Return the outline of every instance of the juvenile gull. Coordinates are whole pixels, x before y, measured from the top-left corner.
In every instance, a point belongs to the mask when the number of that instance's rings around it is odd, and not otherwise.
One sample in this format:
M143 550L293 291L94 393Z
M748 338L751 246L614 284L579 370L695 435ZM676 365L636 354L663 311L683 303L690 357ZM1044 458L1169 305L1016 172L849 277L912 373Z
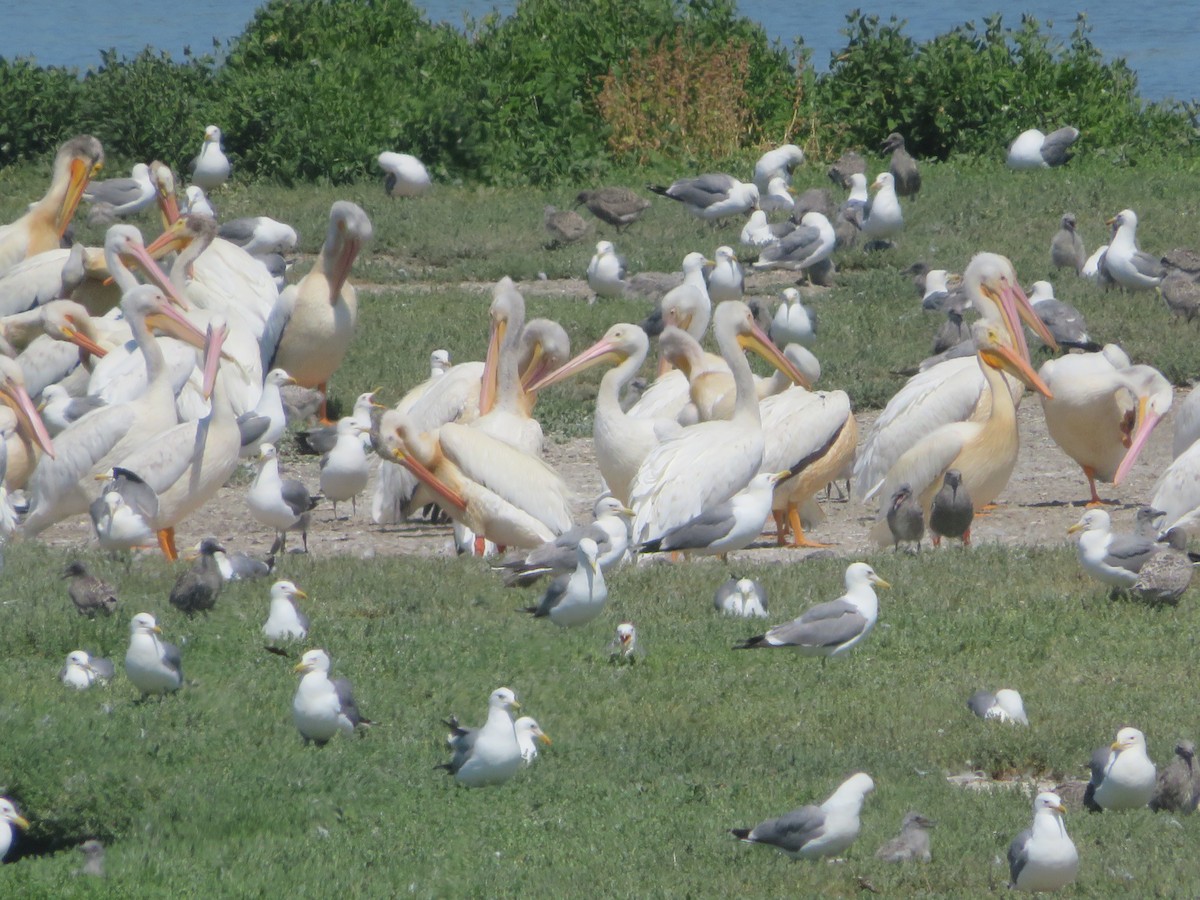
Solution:
M8 798L0 797L0 861L4 858L12 844L14 835L13 826L26 830L29 826L29 822L19 814L13 803Z
M752 829L732 829L731 833L744 842L768 844L776 847L795 859L815 859L825 856L835 856L848 848L858 836L860 828L860 813L866 794L874 790L874 782L868 774L859 772L844 781L825 802L819 805L806 805L781 817L761 822Z
M552 622L561 627L572 627L586 624L598 617L603 610L608 594L603 574L599 567L597 558L598 550L596 543L589 537L579 539L576 554L576 567L573 573L560 575L553 580L540 599L538 605L524 609L535 617L549 617Z
M626 187L615 186L581 191L576 195L575 206L583 205L596 217L619 230L635 222L651 204L648 200Z
M911 860L917 860L928 863L931 859L929 830L934 827L935 823L918 812L911 811L903 817L900 835L880 846L875 855L877 859L891 863L905 862Z
M299 608L296 603L296 599L307 599L307 595L292 582L287 580L280 580L271 585L269 613L262 630L268 640L281 641L306 638L310 620Z
M213 608L221 592L224 582L219 565L214 557L217 552L224 552L224 548L214 539L208 538L201 542L199 556L191 568L179 576L172 589L169 598L171 605L189 615L199 612L207 612Z
M1075 880L1078 869L1078 853L1066 831L1063 819L1066 809L1058 795L1050 792L1044 792L1037 795L1033 803L1033 825L1016 836L1009 846L1010 887L1029 892L1048 892L1060 889Z
M736 579L732 577L717 588L713 600L714 608L724 614L748 618L753 617L766 618L768 614L768 596L764 587L758 582L748 578Z
M1110 515L1102 509L1090 509L1074 524L1068 528L1068 534L1081 533L1078 542L1077 553L1084 570L1094 579L1118 589L1128 589L1135 583L1142 568L1160 549L1154 540L1133 534L1112 532Z
M1156 789L1157 777L1156 767L1147 755L1145 736L1139 729L1124 726L1118 732L1114 741L1110 746L1098 748L1092 755L1090 762L1091 776L1084 798L1084 805L1092 811L1136 809L1144 807L1150 802Z
M1050 247L1051 263L1056 268L1073 268L1077 275L1081 273L1083 266L1088 258L1081 238L1077 232L1077 220L1074 214L1066 213L1061 217L1059 230L1053 236Z
M59 678L62 683L78 690L85 690L97 682L104 683L113 678L114 666L108 659L93 657L84 650L76 650L67 655L64 666L59 673Z
M523 761L510 710L521 708L512 690L502 687L493 691L489 699L488 715L484 725L477 729L460 727L453 717L447 723L453 729L448 741L453 752L451 762L440 766L455 776L456 781L468 787L480 787L504 783L518 771Z
M1190 585L1194 571L1194 564L1187 552L1188 534L1183 528L1175 527L1168 530L1158 541L1162 549L1145 562L1131 588L1132 593L1148 603L1175 605Z
M532 717L523 716L514 721L514 729L521 753L521 757L525 766L531 765L538 755L537 741L549 746L553 742Z
M84 857L84 865L73 874L97 877L105 877L104 863L105 847L99 840L91 839L78 846L80 851Z
M83 563L77 560L69 563L63 572L63 577L70 579L68 586L68 594L79 614L94 618L98 612L107 616L113 613L117 606L117 595L115 589L101 579L91 574Z
M306 652L294 670L303 674L293 700L293 720L305 743L312 742L323 747L338 731L350 737L359 724L370 724L360 713L349 680L344 678L330 679L331 660L323 649L314 649Z
M894 550L898 551L901 543L914 544L918 553L925 530L924 513L913 492L911 485L904 483L897 487L889 502L886 515L886 520L893 539Z
M855 562L847 568L844 580L846 592L838 599L811 607L793 621L773 627L767 633L749 638L733 649L772 648L791 649L805 656L837 657L845 655L871 632L878 617L878 600L872 585L888 589L889 584L878 576L867 563Z
M161 695L178 690L183 682L180 651L176 646L160 640L161 631L152 615L144 612L133 616L130 629L131 635L125 658L125 670L130 681L142 694L143 698L151 694Z
M1190 324L1200 313L1200 286L1187 274L1177 271L1171 271L1160 284L1159 289L1168 308L1175 320L1182 318Z
M553 249L579 241L586 235L589 229L588 223L573 210L560 210L552 205L545 205L544 210L544 228L550 238L547 248Z
M733 177L722 173L712 173L690 178L678 179L669 186L647 185L648 189L667 198L680 202L695 216L710 221L732 215L742 215L758 204L760 195L757 187L751 183L744 183Z
M850 186L852 176L856 174L865 176L866 170L866 162L863 156L855 151L849 150L843 152L839 159L834 162L827 171L827 176L837 185L847 190Z
M977 691L967 701L968 708L977 716L983 719L1028 726L1028 720L1021 695L1014 689L998 689L995 693L984 690Z
M1159 811L1178 812L1186 814L1194 813L1200 800L1200 770L1197 766L1195 756L1195 746L1192 741L1182 740L1175 746L1175 758L1158 774L1156 788L1149 805L1152 810Z
M881 145L881 152L891 152L891 159L888 172L894 177L896 193L900 196L915 198L921 187L921 176L916 161L906 150L904 137L898 133L892 132Z
M1047 135L1036 129L1030 129L1023 132L1009 146L1007 154L1007 165L1015 170L1056 167L1062 165L1071 158L1070 147L1078 139L1080 132L1075 128L1068 126L1059 129Z

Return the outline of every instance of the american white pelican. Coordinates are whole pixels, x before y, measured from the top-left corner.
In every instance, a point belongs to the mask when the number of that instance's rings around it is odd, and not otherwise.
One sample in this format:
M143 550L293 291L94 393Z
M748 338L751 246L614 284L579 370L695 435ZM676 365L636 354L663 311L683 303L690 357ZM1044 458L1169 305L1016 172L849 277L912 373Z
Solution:
M575 198L575 206L583 205L595 216L618 230L635 222L651 204L648 200L628 188L622 187L604 187L597 189L580 191Z
M715 609L724 614L748 618L753 617L768 618L768 596L766 590L760 583L748 578L739 578L730 577L727 581L720 585L714 594L713 603Z
M793 144L786 144L765 152L756 162L753 175L754 183L762 193L767 191L768 185L773 178L782 178L786 184L790 184L791 175L796 168L804 162L804 154L801 148Z
M125 658L125 672L130 681L142 694L143 698L153 694L163 695L178 690L183 684L181 657L178 647L160 639L161 631L153 615L143 612L132 617L130 629L130 639Z
M288 288L281 294L268 326L270 332L278 335L278 344L269 366L285 368L301 386L314 387L327 397L327 383L342 361L353 338L357 316L357 297L355 289L347 280L352 265L362 247L372 236L371 223L360 207L348 201L337 201L332 206L326 239L312 270L297 284ZM324 401L319 416L327 421Z
M743 842L763 844L776 847L794 859L817 859L828 856L836 857L852 845L860 831L860 815L866 794L874 790L875 784L869 775L859 772L844 781L827 800L819 805L806 805L777 818L761 822L752 829L732 829L731 833Z
M1019 444L1015 402L1002 374L1005 370L1045 396L1052 392L1025 361L1006 345L999 329L987 323L976 323L977 364L983 373L991 393L991 409L984 421L961 421L943 425L920 439L893 464L886 475L880 496L889 499L900 484L908 482L918 497L927 520L933 496L941 486L945 472L953 467L959 470L976 509L993 501L1006 486L1015 465ZM872 530L872 538L882 547L889 542L890 534L881 509L880 519Z
M603 610L608 596L608 592L603 573L598 564L598 547L591 538L585 537L579 540L576 549L576 564L574 571L557 576L548 586L536 606L524 609L536 618L547 617L559 627L575 627L587 624L597 618Z
M1051 792L1038 793L1033 803L1034 816L1031 827L1018 834L1010 844L1007 855L1010 873L1010 888L1037 893L1056 891L1074 881L1078 871L1078 853L1066 830L1062 817L1067 811L1058 795Z
M161 329L196 347L203 348L205 336L172 305L160 289L150 285L133 287L125 292L121 307L146 366L148 383L145 393L135 401L105 405L59 434L57 457L42 456L30 480L30 513L24 524L24 532L31 537L65 517L86 512L94 490L91 475L108 469L118 460L177 423L173 389L162 351L149 329Z
M1019 170L1054 167L1062 165L1071 158L1070 148L1080 135L1079 129L1068 126L1059 129L1047 135L1036 129L1030 129L1023 132L1009 146L1007 154L1007 165L1014 170Z
M268 617L262 629L263 634L268 640L281 641L306 638L309 626L309 619L299 608L296 602L299 599L307 600L307 595L292 582L287 580L279 580L270 587L270 603Z
M943 537L960 539L964 545L970 545L970 529L974 516L974 506L969 495L963 486L961 473L955 469L948 469L944 474L942 486L934 497L930 508L929 525L934 546L938 547Z
M1196 441L1176 457L1158 479L1152 491L1151 506L1163 513L1161 529L1164 533L1174 528L1183 529L1191 535L1200 534L1200 441Z
M1115 230L1103 259L1104 270L1115 283L1130 291L1153 290L1165 279L1166 271L1159 258L1143 252L1138 248L1136 234L1138 219L1133 210L1124 209L1108 222Z
M733 374L736 390L734 410L730 420L702 422L660 445L643 461L633 484L630 506L636 511L632 537L639 542L661 535L699 515L703 510L727 499L747 484L762 464L764 441L753 375L741 347L752 347L800 384L803 377L756 323L749 307L738 301L727 301L718 307L713 328L721 354Z
M894 180L897 195L904 197L916 197L921 188L921 176L916 161L907 151L904 137L898 133L893 132L881 143L881 152L891 152L889 171Z
M759 188L752 183L744 183L731 176L721 173L713 173L691 178L678 179L669 186L646 185L650 191L681 203L694 215L709 222L731 215L741 215L758 205L760 197Z
M429 191L432 186L430 174L424 164L416 156L388 151L379 153L377 160L380 167L385 173L385 192L392 197L412 197L419 196Z
M1060 221L1060 228L1052 238L1050 252L1052 265L1056 268L1073 268L1077 275L1080 274L1087 259L1087 255L1082 240L1077 231L1077 220L1075 214L1065 212Z
M1084 797L1085 806L1093 810L1123 810L1144 808L1152 799L1157 781L1157 768L1148 756L1146 739L1143 732L1134 727L1123 727L1118 731L1112 744L1094 751L1090 761L1091 779Z
M854 469L855 493L866 502L878 491L886 474L899 457L916 442L944 424L966 421L981 421L990 414L991 396L981 370L971 357L945 361L913 377L888 403L869 431L858 454ZM1033 311L1009 260L996 254L980 253L974 257L964 273L964 288L972 304L985 320L997 326L1020 357L1028 362L1029 354L1021 322L1025 321L1048 346L1058 349L1053 337ZM1021 396L1022 388L1017 379L1008 379L1007 383L1014 402Z
M286 551L286 534L291 531L301 531L305 553L307 551L307 532L310 519L309 513L319 503L319 498L311 495L303 483L296 479L282 479L279 474L277 449L272 445L264 444L260 446L259 471L246 496L247 505L255 519L276 531L276 540L272 549L272 555Z
M380 420L380 436L384 451L410 471L433 493L433 498L453 518L475 533L501 546L535 548L571 528L570 491L560 476L537 458L525 454L479 430L450 422L429 433L416 432L405 415L390 409Z
M525 301L510 277L505 276L494 286L492 303L489 308L490 334L479 399L479 417L471 424L490 436L532 456L541 456L543 436L541 425L531 414L535 395L527 393L522 385L519 370L519 358L522 334L525 322Z
M321 747L339 732L350 738L359 724L370 724L361 714L354 697L351 682L344 678L330 679L331 659L323 649L312 649L304 654L294 671L303 675L293 699L293 721L305 743L312 742Z
M103 167L104 155L100 142L90 135L82 135L65 142L57 151L50 188L44 196L16 221L0 227L0 276L4 275L19 262L46 251L59 249L61 240L77 208L89 180Z
M214 538L205 538L200 545L198 557L190 568L180 574L172 588L168 599L171 606L188 615L198 612L207 612L214 608L225 583L214 555L225 552L223 548Z
M3 435L5 463L4 486L9 490L24 488L41 453L47 454L41 458L51 459L59 452L25 387L23 374L18 364L6 357L0 355L0 409L0 435Z
M902 211L896 193L894 177L889 172L879 173L870 188L876 192L875 196L869 199L864 207L861 222L861 232L875 245L890 245L890 239L900 233L904 226Z
M83 194L83 199L97 205L93 211L94 215L98 213L106 217L124 217L134 215L154 204L156 196L156 188L151 178L149 166L144 163L138 163L133 166L130 178L119 178L90 182Z
M586 274L588 284L597 297L622 297L626 287L625 276L626 272L624 259L618 255L612 242L603 240L597 242L595 252L589 263Z
M62 683L77 690L84 690L96 683L104 684L112 678L115 670L110 660L92 656L84 650L75 650L68 654L63 667L59 673L59 678Z
M1090 504L1102 503L1095 486L1096 479L1118 485L1132 467L1153 430L1169 410L1174 396L1171 385L1158 371L1148 366L1138 365L1114 369L1101 353L1070 355L1047 361L1038 372L1054 396L1041 399L1049 435L1083 470L1090 487Z
M707 289L711 304L728 300L741 300L744 293L744 274L734 250L728 246L720 246L715 252L715 261L712 269L707 278Z
M488 715L484 725L479 728L461 728L454 716L445 722L453 729L448 741L453 754L451 761L441 766L454 776L457 782L468 787L480 787L503 783L517 773L522 763L521 748L516 736L511 711L521 707L514 693L510 688L500 687L489 696Z
M321 459L319 484L322 495L333 503L333 516L337 519L337 503L349 499L352 503L352 515L356 513L357 496L366 488L369 474L368 462L362 440L364 431L356 420L345 416L337 423L337 437L334 447Z
M225 184L231 173L231 165L222 148L222 131L217 125L209 125L205 128L204 139L199 153L192 163L192 182L206 192L215 190Z
M904 483L898 486L887 505L886 518L892 538L894 550L898 551L901 543L915 544L918 552L925 533L925 525L924 514L913 493L911 485Z

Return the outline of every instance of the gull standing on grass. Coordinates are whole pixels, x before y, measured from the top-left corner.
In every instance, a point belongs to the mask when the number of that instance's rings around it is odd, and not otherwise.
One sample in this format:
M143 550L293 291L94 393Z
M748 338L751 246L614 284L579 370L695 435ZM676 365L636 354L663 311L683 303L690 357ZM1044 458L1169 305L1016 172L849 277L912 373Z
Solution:
M639 643L635 626L630 622L622 622L617 627L615 636L607 647L610 661L614 662L631 663L635 662L644 655L644 651Z
M1136 235L1138 217L1132 209L1124 209L1107 222L1116 229L1103 259L1103 268L1112 281L1129 291L1152 290L1158 287L1165 277L1166 271L1159 258L1139 250Z
M904 226L903 216L896 192L894 177L885 171L877 176L870 188L876 192L867 202L863 210L861 224L861 231L869 240L867 249L877 249L892 246L891 239L900 233Z
M303 655L295 670L303 675L293 700L293 720L305 743L312 742L323 747L338 731L351 737L359 724L371 724L360 714L349 680L344 678L330 679L331 659L323 649L312 649Z
M552 622L561 627L572 627L586 624L598 617L604 608L608 593L603 573L598 564L596 543L590 538L584 537L579 540L577 551L577 563L574 572L557 576L547 588L536 607L528 607L523 611L532 613L534 617L549 617Z
M729 175L721 173L711 173L692 178L678 179L669 186L647 185L650 191L681 203L695 216L710 221L733 215L741 215L758 205L760 197L759 188L752 183L744 183Z
M1080 520L1068 528L1068 535L1081 532L1077 547L1078 556L1084 571L1093 578L1118 590L1126 590L1134 585L1142 568L1161 548L1153 539L1130 533L1113 533L1109 514L1101 509L1089 509Z
M210 192L226 183L231 173L231 165L222 148L222 131L217 125L208 125L205 130L202 146L199 154L192 162L192 182L206 192Z
M461 784L468 787L479 787L500 784L511 778L521 767L523 760L520 743L517 738L511 711L520 707L514 692L502 686L491 693L489 700L488 715L484 725L479 729L460 727L454 717L446 721L453 731L447 740L453 752L451 761L438 767L446 769Z
M153 615L144 612L133 616L130 628L130 640L125 659L125 670L130 682L141 692L143 699L151 694L162 695L179 690L183 683L180 652L177 646L160 640L161 629L157 625Z
M588 284L597 297L614 298L621 297L627 286L625 279L626 273L625 260L618 254L612 242L605 240L597 242L595 252L589 263L586 274Z
M890 584L880 578L868 564L857 561L848 567L845 574L845 593L836 600L815 605L790 622L773 627L768 632L747 639L733 649L776 648L791 649L804 656L838 657L846 654L872 631L878 616L878 599L872 586L889 588Z
M1058 795L1051 792L1044 792L1037 795L1033 803L1033 826L1018 834L1011 843L1008 852L1010 872L1010 888L1037 893L1055 891L1073 882L1078 870L1078 853L1066 830L1063 817L1067 811Z
M530 766L538 755L537 740L548 746L553 743L549 737L532 717L524 716L517 719L514 723L514 729L518 743L521 749L521 756L525 766Z
M826 856L835 856L850 847L860 832L860 814L866 795L875 789L874 782L868 774L859 772L849 778L821 805L807 805L778 818L761 822L752 829L732 829L731 833L744 842L767 844L776 847L795 859L815 859Z
M597 560L601 570L606 573L618 566L626 557L629 545L628 524L632 511L610 494L600 496L593 507L594 521L588 525L575 527L565 532L553 541L549 541L527 553L514 552L493 568L504 573L505 586L526 586L547 574L559 575L568 574L576 567L579 541L585 537L592 539L598 547Z

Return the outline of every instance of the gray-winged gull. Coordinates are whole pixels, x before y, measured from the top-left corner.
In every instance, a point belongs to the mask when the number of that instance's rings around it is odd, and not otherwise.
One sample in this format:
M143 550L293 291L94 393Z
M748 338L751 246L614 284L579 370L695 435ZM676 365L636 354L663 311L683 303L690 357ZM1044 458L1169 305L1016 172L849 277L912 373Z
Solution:
M968 707L978 718L1028 726L1029 723L1021 695L1016 690L1004 688L993 692L985 690L976 691L967 701Z
M262 629L263 633L270 641L281 641L306 638L309 626L308 617L300 610L296 602L299 599L307 599L307 595L290 580L279 580L272 585L270 591L270 603L268 617Z
M283 435L286 429L287 417L282 397L281 388L295 384L295 380L283 369L276 368L269 371L265 377L260 396L253 409L240 414L237 419L241 440L240 457L249 459L258 455L261 445L267 443L274 445Z
M824 214L814 211L804 213L799 225L786 234L762 248L759 258L754 264L755 269L783 268L795 271L804 271L829 259L836 246L836 234L833 226Z
M863 209L860 229L863 235L870 239L867 248L889 246L891 238L899 234L904 228L903 216L896 192L893 176L888 171L878 175L870 187L876 192L867 202Z
M79 614L92 618L99 612L107 616L112 614L116 609L118 600L116 590L106 582L90 573L83 562L76 560L68 564L63 572L63 577L69 579L68 593L71 600Z
M1047 135L1035 128L1024 131L1009 146L1007 154L1007 165L1011 168L1017 170L1054 167L1062 165L1071 158L1070 147L1078 139L1080 132L1076 128L1068 126L1059 129Z
M303 674L293 699L293 721L305 743L311 742L323 747L338 731L350 737L359 725L371 723L359 712L350 681L344 678L330 679L331 659L323 649L313 649L304 653L294 671Z
M272 572L275 560L273 555L264 560L239 552L231 553L223 552L216 552L214 558L218 564L222 577L226 581L239 581L265 577Z
M282 479L279 474L277 450L272 444L263 444L260 450L260 469L246 496L247 505L256 520L275 530L276 540L272 548L272 554L286 551L286 534L290 531L301 531L305 551L307 552L307 531L310 518L309 514L319 501L319 497L311 496L303 483L295 479Z
M622 622L617 627L615 636L607 647L610 661L621 663L634 663L644 655L644 651L640 644L635 627L632 622Z
M55 383L47 386L43 389L40 413L48 431L52 436L57 435L86 414L106 405L104 398L87 395L80 397L73 397L63 385Z
M614 186L580 191L575 198L575 206L583 205L596 217L619 230L635 222L652 203L627 187Z
M89 505L89 515L100 546L105 550L124 551L139 547L154 546L158 543L155 524L159 509L159 499L156 491L134 472L116 466L108 473L106 482L101 489L101 496Z
M724 501L706 509L688 521L669 530L664 535L642 542L637 549L639 553L673 552L721 556L747 548L761 533L770 514L775 486L795 473L786 471L758 474L753 477L747 486Z
M794 190L790 185L789 179L781 175L776 175L771 177L765 188L760 187L760 200L757 208L765 212L784 211L793 211L795 206Z
M252 256L259 257L271 254L288 254L295 250L298 242L298 236L294 228L287 224L266 216L254 216L235 219L221 223L218 229L219 237L239 247Z
M874 782L868 774L859 772L843 782L825 802L819 805L806 805L778 818L761 822L752 829L732 829L731 833L744 842L767 844L776 847L795 859L814 859L826 856L835 856L848 848L858 836L860 829L860 815L866 794L874 790Z
M742 215L758 204L760 196L759 190L753 183L744 183L729 175L721 173L711 173L691 178L678 179L669 186L648 185L648 190L683 204L693 215L711 221L731 215Z
M1010 872L1010 887L1031 892L1048 892L1060 889L1075 880L1078 869L1078 853L1066 830L1063 819L1066 809L1058 795L1050 792L1044 792L1037 795L1033 803L1033 825L1016 836L1009 846L1008 857Z
M92 656L84 650L75 650L67 655L64 665L59 673L59 678L62 683L78 690L87 689L97 682L104 684L112 678L115 670L111 660Z
M1182 740L1175 746L1175 758L1162 770L1158 773L1156 788L1149 805L1152 810L1159 811L1177 812L1188 814L1195 812L1200 801L1200 769L1196 764L1194 743L1188 740Z
M894 550L898 551L901 544L915 544L915 548L919 553L922 538L925 532L924 514L920 504L915 496L910 484L904 483L897 487L889 501L886 514L886 520L893 540Z
M192 161L191 181L204 191L211 191L223 185L231 175L231 165L222 148L222 131L217 125L208 125L205 129L204 138L200 152Z
M589 263L586 274L588 284L597 297L615 298L623 296L627 285L625 280L626 272L625 260L618 254L612 242L605 240L597 242L594 254Z
M1101 509L1088 509L1080 520L1068 528L1068 534L1080 533L1077 550L1079 559L1085 571L1094 579L1118 589L1129 589L1136 582L1141 569L1161 548L1152 539L1129 533L1113 533L1109 514Z
M897 863L915 860L928 863L931 859L929 830L935 827L935 823L918 812L910 811L903 818L900 834L880 846L875 854L876 858L888 863Z
M1071 268L1079 275L1087 259L1087 255L1081 238L1077 231L1077 220L1074 214L1067 212L1060 218L1060 227L1051 240L1050 253L1052 265L1056 268Z
M795 288L788 287L781 292L779 305L772 319L769 329L769 337L776 346L784 348L789 344L794 343L809 347L816 338L817 320L815 313L805 306L800 292Z
M0 797L0 861L4 858L12 844L14 835L13 826L26 830L29 826L28 820L21 816L12 802L8 798Z
M157 625L153 615L144 612L135 615L131 621L129 645L125 657L125 671L130 681L145 697L151 694L164 694L178 690L183 684L180 651L175 645L160 640L161 629Z
M1031 286L1028 299L1035 312L1061 347L1076 348L1089 352L1098 352L1102 346L1091 339L1082 313L1072 305L1055 298L1053 286L1048 281L1037 281Z
M362 436L366 432L353 417L343 417L338 422L336 428L337 437L333 448L321 459L319 482L321 494L333 503L333 516L337 520L337 503L349 499L352 503L352 517L356 512L357 496L366 489L370 472L368 459L363 444Z
M585 537L595 541L598 551L597 562L602 572L609 572L622 562L629 547L628 520L633 512L613 496L606 494L597 499L593 507L594 521L588 525L577 526L565 532L556 539L526 553L516 552L505 558L495 569L504 573L506 586L525 586L548 574L557 575L570 574L576 567L579 541Z
M764 587L758 582L748 578L735 578L731 577L717 588L713 600L714 609L724 614L748 618L753 617L766 618L768 614L768 594Z
M385 192L392 197L414 197L426 193L432 186L430 174L424 164L415 155L385 151L378 154L377 161L385 173Z
M514 730L520 748L522 760L526 766L531 765L538 755L537 741L549 746L552 742L550 737L541 729L536 720L528 716L522 716L514 721Z
M878 617L878 601L873 586L886 588L891 586L878 576L868 564L856 561L845 570L845 593L836 600L815 605L790 622L773 627L768 632L747 639L734 649L771 648L791 649L805 656L838 657L846 654L871 632Z
M1090 762L1091 776L1084 798L1084 805L1092 811L1137 809L1147 806L1154 794L1157 782L1157 769L1147 754L1145 735L1134 727L1123 727L1118 731L1114 742L1093 752Z
M453 755L451 761L440 766L452 774L458 782L468 787L480 787L504 783L518 771L523 762L520 744L517 738L511 711L520 707L514 692L503 686L492 692L489 699L488 715L484 725L478 729L461 727L453 717L446 722L453 729L448 739Z
M714 264L706 279L708 293L712 303L718 303L727 300L742 300L744 293L745 280L743 271L733 247L724 245L717 248L714 255Z
M124 217L136 214L154 204L157 194L156 188L151 178L149 165L142 163L138 163L133 166L130 177L125 177L89 182L82 195L83 199L103 207L108 221L113 217Z
M763 153L754 165L753 181L760 191L765 193L772 178L782 178L789 185L793 171L804 162L804 154L801 148L793 144L786 144Z
M169 601L172 606L189 615L199 612L207 612L213 608L220 594L224 584L219 565L214 557L217 552L223 552L224 548L214 539L206 538L201 543L198 557L192 566L178 577L169 595Z
M1108 222L1115 230L1103 259L1103 268L1112 281L1129 291L1152 290L1158 286L1166 276L1166 270L1159 258L1140 250L1137 245L1136 233L1138 218L1132 209L1124 209Z
M891 152L889 171L895 181L896 193L900 196L915 198L921 187L921 176L916 161L907 151L904 137L898 133L893 132L881 143L881 152Z
M586 624L598 617L603 610L608 594L603 574L597 562L598 547L591 538L585 537L579 540L576 552L576 566L574 572L557 576L547 588L536 607L528 607L524 611L532 613L536 617L549 617L552 622L561 627L572 627Z

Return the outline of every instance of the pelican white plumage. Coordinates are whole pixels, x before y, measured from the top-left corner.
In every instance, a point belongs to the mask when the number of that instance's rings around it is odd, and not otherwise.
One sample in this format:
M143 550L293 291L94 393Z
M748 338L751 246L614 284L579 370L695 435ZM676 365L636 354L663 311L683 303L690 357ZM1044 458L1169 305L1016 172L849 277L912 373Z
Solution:
M490 334L479 399L479 417L472 423L473 427L533 457L542 455L543 433L540 423L530 414L535 396L525 391L520 379L519 362L522 333L525 326L525 300L510 277L506 276L494 285L492 302L489 308Z
M377 158L378 164L385 173L385 190L390 197L416 197L428 192L432 186L431 176L424 164L416 156L384 150Z
M737 393L732 418L702 423L659 445L643 462L633 484L630 506L635 510L633 539L640 542L661 534L692 519L703 510L727 499L747 484L761 466L764 443L753 374L741 348L751 346L800 384L804 378L758 326L748 306L738 301L727 301L717 308L714 329L721 354L732 371ZM696 477L697 471L706 473L707 477Z
M25 387L23 374L18 364L7 357L0 356L0 405L0 433L3 437L4 473L3 481L6 488L14 490L24 487L41 454L45 454L43 458L52 459L58 452L45 425Z
M215 190L225 184L231 173L231 165L222 148L222 131L217 125L208 125L205 129L204 137L199 154L192 162L192 182L206 192Z

